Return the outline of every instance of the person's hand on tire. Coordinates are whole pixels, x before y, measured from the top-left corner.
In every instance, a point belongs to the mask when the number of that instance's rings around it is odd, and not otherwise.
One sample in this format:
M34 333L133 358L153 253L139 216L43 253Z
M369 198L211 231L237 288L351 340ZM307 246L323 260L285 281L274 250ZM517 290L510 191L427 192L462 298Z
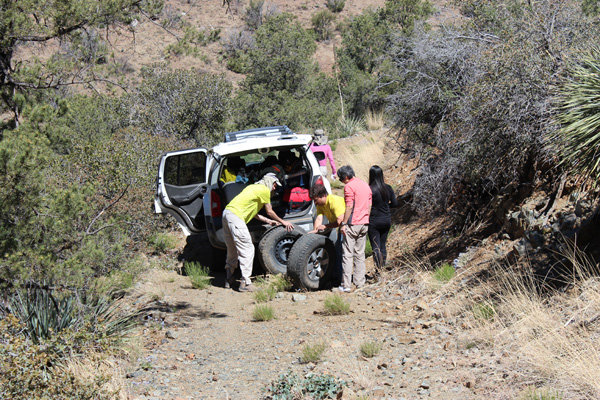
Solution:
M287 221L283 221L282 225L286 228L286 231L291 232L294 228L293 224Z

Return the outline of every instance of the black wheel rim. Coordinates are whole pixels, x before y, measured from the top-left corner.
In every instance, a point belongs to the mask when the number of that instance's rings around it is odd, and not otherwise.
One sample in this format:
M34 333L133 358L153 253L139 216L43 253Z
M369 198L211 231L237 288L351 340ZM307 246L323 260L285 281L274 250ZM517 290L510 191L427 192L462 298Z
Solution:
M306 274L309 280L317 282L324 276L329 266L330 257L327 251L323 248L318 248L313 251L310 255L307 262L306 269Z
M295 242L294 239L287 237L289 238L284 238L277 243L275 247L275 257L278 262L282 264L287 265L289 252Z

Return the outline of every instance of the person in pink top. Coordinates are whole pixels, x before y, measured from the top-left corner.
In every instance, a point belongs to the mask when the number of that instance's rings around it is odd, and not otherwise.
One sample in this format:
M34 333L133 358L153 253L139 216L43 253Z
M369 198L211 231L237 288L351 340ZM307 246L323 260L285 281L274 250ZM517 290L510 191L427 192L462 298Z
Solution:
M369 218L372 201L372 192L368 184L364 181L356 177L352 166L343 166L336 172L341 182L345 184L344 191L344 198L346 205L346 209L340 230L344 236L343 248L342 265L343 272L341 286L333 290L337 292L350 292L352 289L352 280L357 289L363 287L365 283L365 249L368 230Z
M318 128L313 135L313 143L311 143L310 148L317 158L319 162L321 172L323 177L327 177L327 159L331 167L332 173L331 178L335 181L336 173L336 168L331 148L327 143L328 139L323 130Z

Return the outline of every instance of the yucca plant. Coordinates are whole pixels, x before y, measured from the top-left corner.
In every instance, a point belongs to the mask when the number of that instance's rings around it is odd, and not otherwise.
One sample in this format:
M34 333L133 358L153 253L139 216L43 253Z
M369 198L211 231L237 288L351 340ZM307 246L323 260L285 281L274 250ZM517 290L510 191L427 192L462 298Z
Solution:
M23 333L35 344L39 344L42 340L48 339L64 330L69 329L76 331L84 327L88 332L98 334L104 337L121 337L127 334L137 325L140 312L123 312L118 305L109 298L104 296L96 298L84 304L79 302L75 293L62 293L58 297L51 289L39 288L17 292L8 299L7 306L1 310L4 315L13 314L25 327Z
M366 129L365 124L363 119L358 117L343 117L338 120L336 127L339 138L347 137L355 134Z
M600 178L600 49L596 48L580 63L571 67L571 79L559 89L559 100L556 121L561 126L554 133L550 134L548 142L550 147L560 156L560 163L570 173L581 174L595 182Z
M61 298L57 298L52 294L51 290L40 288L36 288L25 291L17 291L10 299L4 313L16 316L25 326L24 334L37 345L42 339L48 339L53 333L58 332L69 327L75 327L79 325L81 320L75 311L75 299L74 295L65 295Z

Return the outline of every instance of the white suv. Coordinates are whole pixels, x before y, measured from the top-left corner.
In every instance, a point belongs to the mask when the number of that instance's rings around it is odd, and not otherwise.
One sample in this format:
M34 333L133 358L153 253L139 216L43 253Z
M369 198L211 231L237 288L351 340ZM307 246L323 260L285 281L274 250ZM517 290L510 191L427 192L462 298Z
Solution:
M254 219L248 225L253 241L258 244L264 236L266 245L259 245L259 258L266 270L272 273L286 273L287 256L296 239L303 233L312 230L316 207L311 200L293 209L283 194L293 187L300 186L307 189L320 180L331 191L329 183L321 174L318 162L309 147L313 136L295 134L286 126L277 126L226 133L224 141L211 149L199 148L169 152L163 155L160 162L157 180L157 191L154 201L155 212L171 215L175 218L186 235L206 232L212 247L226 249L223 236L222 213L226 205L248 185L260 179L265 169L276 160L275 170L281 169L280 158L285 154L294 156L299 174L282 175L283 189L272 196L272 207L278 215L297 226L293 233L286 233L282 227L269 229L269 235L264 235L268 227ZM234 165L237 169L237 181L232 180L224 170Z

